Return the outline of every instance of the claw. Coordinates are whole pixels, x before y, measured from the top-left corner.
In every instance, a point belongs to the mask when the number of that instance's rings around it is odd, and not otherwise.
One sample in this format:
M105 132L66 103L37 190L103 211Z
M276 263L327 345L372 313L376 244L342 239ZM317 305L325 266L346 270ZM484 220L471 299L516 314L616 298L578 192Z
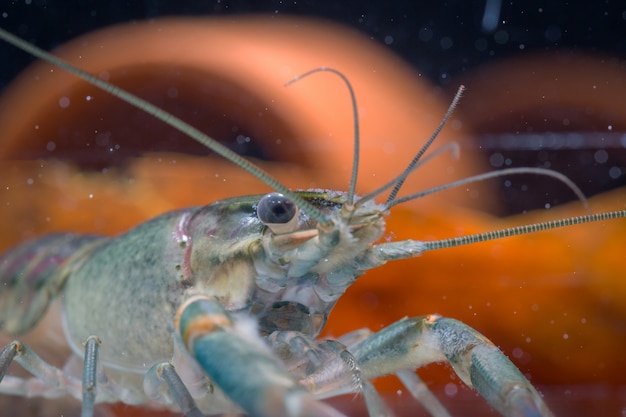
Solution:
M366 379L397 372L403 369L412 370L432 362L448 360L457 374L467 385L475 388L494 408L506 417L553 417L540 395L526 378L504 354L484 336L470 327L456 320L432 315L401 320L374 334L351 349L355 356Z
M540 395L523 375L507 357L496 347L490 344L475 346L471 352L471 362L469 373L472 385L485 397L492 406L504 415L514 417L549 417L553 415L542 400Z
M284 367L271 353L256 332L251 332L249 328L239 325L217 301L204 297L196 297L183 304L179 311L178 329L186 347L213 381L229 398L249 415L255 417L340 417L344 415L329 406L315 400L307 390L296 382Z

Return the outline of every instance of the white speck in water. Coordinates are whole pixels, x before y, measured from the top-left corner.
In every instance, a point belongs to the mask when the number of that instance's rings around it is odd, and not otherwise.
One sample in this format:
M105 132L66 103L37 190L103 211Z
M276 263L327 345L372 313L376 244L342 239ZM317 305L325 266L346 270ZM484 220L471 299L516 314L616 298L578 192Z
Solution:
M497 44L502 45L503 45L507 43L509 39L509 35L507 31L503 30L499 30L494 33L494 40Z
M505 158L504 157L501 153L495 152L497 153L492 154L489 159L491 166L497 168L501 167L504 163Z
M55 142L51 141L48 141L46 145L46 149L51 152L55 150L56 149L56 145Z
M61 108L65 108L69 107L70 103L70 101L69 97L65 96L64 96L59 99L59 105Z
M34 184L34 180L32 178L28 178L26 181L27 184L30 185Z
M391 45L394 41L394 40L393 36L389 35L386 35L384 39L384 43L387 45Z
M581 322L582 324L586 324L587 323L587 319L585 318L581 318Z
M608 152L605 150L602 149L597 151L594 154L594 161L600 164L606 163L608 159Z
M611 179L615 179L619 178L622 174L621 168L613 166L609 170L609 176Z
M452 397L456 395L458 392L458 388L456 384L452 383L447 383L444 389L445 393L448 397Z
M86 102L87 101L91 101L93 98L92 96L88 95L85 97Z
M237 143L240 144L249 143L251 140L252 139L248 136L238 135L236 138Z
M418 35L418 39L423 42L429 42L432 38L434 34L434 33L431 28L423 27L425 28L421 28Z
M397 395L400 396L402 395L402 390L397 390Z
M563 339L566 340L569 338L569 335L566 333L563 334Z
M443 36L440 41L440 45L441 49L446 50L450 49L453 45L453 41L450 37L446 36Z
M531 338L529 337L528 337L525 339L526 343L530 343L531 342Z
M551 208L551 204L549 203L545 203L544 205L545 209L547 209Z
M109 81L110 75L108 71L103 71L98 74L98 76L99 78L105 81Z
M607 130L611 131L613 128L613 126L612 125L608 125L607 128Z
M38 124L34 126L35 131L36 130L39 130L39 125Z
M512 350L512 355L513 357L518 359L522 357L524 352L523 351L521 348L517 347Z
M89 199L91 199L93 198L93 194L89 194L88 198L89 196Z

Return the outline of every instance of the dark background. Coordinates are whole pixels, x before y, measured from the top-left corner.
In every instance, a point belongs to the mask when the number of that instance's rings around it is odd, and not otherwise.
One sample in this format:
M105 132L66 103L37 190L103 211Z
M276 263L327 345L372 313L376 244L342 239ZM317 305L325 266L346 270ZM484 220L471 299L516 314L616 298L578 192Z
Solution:
M454 77L501 58L517 54L564 49L605 54L621 58L626 57L626 3L621 0L535 1L475 0L429 1L388 0L366 1L330 1L308 0L288 1L196 0L168 1L164 0L118 1L89 0L78 2L59 0L26 0L16 1L0 0L0 26L43 48L48 50L82 34L118 23L167 16L229 15L253 13L311 16L327 19L349 25L388 47L407 61L419 72L450 91L454 91L458 82ZM569 152L548 149L552 168L565 174L581 187L587 196L626 184L626 150L619 146L610 150L611 161L598 165L590 157L597 149L576 150ZM503 215L545 206L547 191L542 190L543 178L535 176L535 180L519 179L535 192L536 199L516 185L501 187L505 209L496 213ZM30 56L0 41L0 90L32 60ZM518 166L541 166L536 149L528 151L521 149L508 153ZM487 161L494 152L499 152L498 145L488 146L478 136L473 143L474 149L480 149ZM563 195L552 194L550 204L555 205L573 199L571 192L563 187ZM607 170L614 166L620 167L622 174L617 178L609 177ZM586 166L580 161L592 160Z
M168 1L164 0L120 1L91 0L78 2L62 0L26 0L16 1L0 0L0 26L45 49L50 49L74 37L101 27L132 20L141 20L166 15L229 15L245 13L271 13L313 16L324 18L350 25L389 47L416 68L436 82L445 84L449 78L491 59L525 51L549 50L556 48L575 48L621 56L626 55L626 3L619 0L591 1L519 1L491 0L419 1L398 0L376 1L328 1L308 0L286 1L204 0ZM0 88L31 60L27 55L5 44L0 44ZM482 23L487 9L494 11L486 15L499 17L497 26Z

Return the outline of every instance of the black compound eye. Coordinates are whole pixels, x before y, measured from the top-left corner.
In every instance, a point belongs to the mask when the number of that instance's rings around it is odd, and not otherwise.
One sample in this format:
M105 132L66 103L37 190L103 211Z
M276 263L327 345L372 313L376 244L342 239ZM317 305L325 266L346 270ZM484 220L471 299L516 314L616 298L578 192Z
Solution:
M295 217L298 210L295 204L280 193L269 193L260 199L257 206L257 215L262 222L266 224L284 224L290 222Z

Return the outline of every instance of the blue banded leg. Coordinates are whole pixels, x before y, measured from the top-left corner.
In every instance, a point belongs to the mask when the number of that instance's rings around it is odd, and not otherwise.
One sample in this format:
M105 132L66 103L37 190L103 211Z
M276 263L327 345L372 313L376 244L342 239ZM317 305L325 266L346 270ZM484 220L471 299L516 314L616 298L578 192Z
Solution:
M184 303L179 310L176 326L182 339L184 345L216 385L236 404L252 417L296 416L307 417L339 417L343 415L326 404L316 401L311 394L292 377L281 363L272 353L263 340L252 327L235 319L215 300L205 297L195 297Z
M395 373L401 370L415 369L432 362L449 361L456 373L468 386L473 387L500 413L508 417L550 417L552 414L537 391L508 358L492 343L477 331L458 321L433 315L400 320L372 335L350 349L359 364L363 378L369 379L382 375Z
M164 362L152 366L146 374L144 381L144 390L152 396L156 396L156 394L164 383L167 387L167 395L171 396L173 401L179 406L182 412L185 417L203 417L202 413L198 408L193 398L186 387L172 364L168 362Z
M61 370L47 363L25 344L18 341L13 341L0 352L0 393L25 396L36 396L59 397L68 394L78 399L81 399L81 382L73 377L66 374ZM6 372L13 361L18 363L35 378L21 378L6 376Z
M82 383L82 392L81 417L92 417L93 413L96 395L97 377L98 349L101 342L96 336L89 336L84 344L85 348Z

